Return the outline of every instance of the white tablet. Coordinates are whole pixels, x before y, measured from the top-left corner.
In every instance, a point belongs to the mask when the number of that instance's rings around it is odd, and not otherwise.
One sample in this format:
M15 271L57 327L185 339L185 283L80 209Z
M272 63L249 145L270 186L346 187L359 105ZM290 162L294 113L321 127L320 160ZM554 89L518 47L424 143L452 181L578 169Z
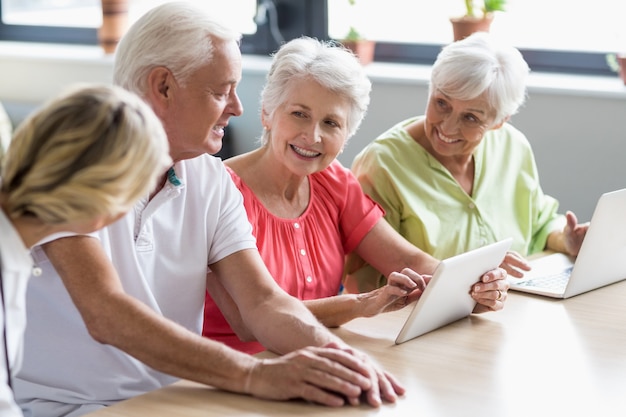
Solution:
M509 238L441 261L422 295L417 301L395 341L397 345L458 320L468 316L477 304L470 294L471 286L478 281L483 274L498 267L502 261L513 240Z

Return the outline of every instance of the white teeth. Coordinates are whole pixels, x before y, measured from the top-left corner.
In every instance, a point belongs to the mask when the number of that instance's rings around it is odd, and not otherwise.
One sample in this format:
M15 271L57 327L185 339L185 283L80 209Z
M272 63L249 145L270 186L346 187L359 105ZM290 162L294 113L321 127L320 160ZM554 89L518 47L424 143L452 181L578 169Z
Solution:
M440 133L439 134L439 138L444 142L449 143L453 143L457 141L456 139L452 139L445 136Z
M315 157L320 155L320 153L306 150L298 147L294 145L291 145L292 149L297 153L302 156L312 158L310 157Z
M216 126L212 129L215 131L222 134L224 133L224 126Z

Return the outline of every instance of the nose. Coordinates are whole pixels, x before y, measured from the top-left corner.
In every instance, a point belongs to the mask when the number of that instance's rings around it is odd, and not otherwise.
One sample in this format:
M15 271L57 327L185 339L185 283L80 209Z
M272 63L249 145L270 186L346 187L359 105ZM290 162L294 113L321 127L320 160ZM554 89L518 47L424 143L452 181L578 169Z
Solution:
M443 120L441 123L441 129L444 134L451 134L456 132L457 131L458 123L458 119L456 115L452 113L450 113L444 116L443 115Z
M306 142L312 144L317 143L321 141L321 134L322 136L321 130L316 123L312 123L306 127L303 132L303 138L304 136Z
M241 116L243 113L243 106L236 92L232 92L227 109L227 112L234 116Z

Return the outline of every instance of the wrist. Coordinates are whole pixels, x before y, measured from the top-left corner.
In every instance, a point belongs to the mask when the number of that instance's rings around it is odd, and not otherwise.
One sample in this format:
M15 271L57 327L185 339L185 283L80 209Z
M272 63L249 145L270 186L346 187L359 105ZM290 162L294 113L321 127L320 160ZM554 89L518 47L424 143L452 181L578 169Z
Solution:
M358 312L355 317L371 317L379 313L378 299L377 298L381 289L379 288L365 293L361 293L357 295L356 300L356 306L355 311L359 311Z
M550 233L547 238L546 243L546 249L550 250L555 252L566 253L566 248L564 242L564 235L563 231L558 230Z
M263 362L262 358L261 360L256 360L248 370L247 374L245 379L243 392L246 394L252 395L252 389L253 379L255 376L255 372Z

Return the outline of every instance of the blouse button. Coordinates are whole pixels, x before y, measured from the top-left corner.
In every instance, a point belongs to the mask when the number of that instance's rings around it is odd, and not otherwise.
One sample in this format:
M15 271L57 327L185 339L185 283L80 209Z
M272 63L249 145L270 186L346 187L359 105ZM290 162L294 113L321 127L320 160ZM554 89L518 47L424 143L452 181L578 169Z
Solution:
M39 267L34 267L32 270L32 275L37 277L42 275L42 269Z
M310 283L314 280L312 278L311 276L307 276L306 279L307 282Z
M304 256L306 255L306 253L305 249L301 249L300 252L301 255Z
M469 203L468 207L471 209L474 209L475 208L475 204L473 203Z
M300 227L299 223L294 223L294 225L293 225L295 229L298 229Z

